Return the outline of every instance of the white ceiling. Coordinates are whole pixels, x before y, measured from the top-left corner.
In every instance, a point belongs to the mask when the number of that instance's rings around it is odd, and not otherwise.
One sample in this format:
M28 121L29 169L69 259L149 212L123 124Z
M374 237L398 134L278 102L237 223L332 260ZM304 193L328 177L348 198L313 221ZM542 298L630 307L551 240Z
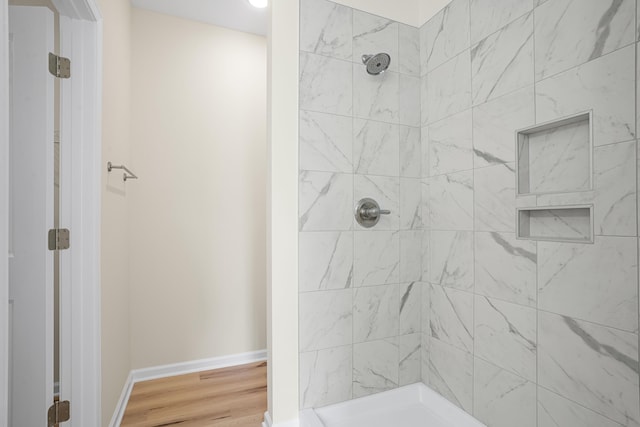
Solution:
M267 22L268 14L267 9L257 9L250 5L248 0L130 0L133 6L183 18L194 20L241 31L266 36L267 32Z

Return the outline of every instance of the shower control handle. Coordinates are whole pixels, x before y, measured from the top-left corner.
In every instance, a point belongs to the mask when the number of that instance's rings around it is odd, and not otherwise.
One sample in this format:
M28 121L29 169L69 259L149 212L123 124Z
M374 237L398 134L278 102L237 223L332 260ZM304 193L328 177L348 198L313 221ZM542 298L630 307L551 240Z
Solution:
M370 198L364 198L357 203L355 211L355 218L360 225L366 228L370 228L374 226L379 222L381 215L387 215L391 214L391 210L381 209L376 201Z
M376 207L371 207L373 208L361 208L360 213L361 216L367 219L374 219L380 215L388 215L392 212L389 210L382 210Z

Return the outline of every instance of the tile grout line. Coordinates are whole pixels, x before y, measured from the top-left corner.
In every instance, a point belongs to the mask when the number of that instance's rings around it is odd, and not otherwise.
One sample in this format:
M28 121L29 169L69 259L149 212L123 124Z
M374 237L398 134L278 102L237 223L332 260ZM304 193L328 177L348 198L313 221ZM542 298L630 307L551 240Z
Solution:
M539 360L539 310L538 306L539 296L538 286L539 272L539 258L538 241L534 241L536 253L536 265L535 296L536 294L535 306L536 320L535 318L536 338L536 362L535 366L536 370L535 397L535 425L538 427L540 423L538 411L539 401ZM537 92L536 69L536 18L537 8L535 5L532 11L533 17L533 91L533 109L534 123L538 123L537 110ZM517 136L516 139L515 155L516 159L516 170L519 171L518 147ZM518 236L519 218L516 218L516 226L515 235ZM518 175L516 172L516 189L516 198L518 191ZM538 205L538 199L536 195L536 205Z
M635 169L636 175L636 225L636 234L638 236L636 247L636 266L640 261L640 229L637 228L640 221L640 212L638 212L638 181L638 133L640 130L640 123L637 121L640 116L640 111L637 110L640 103L638 96L638 92L640 88L638 80L640 73L640 59L638 56L638 49L640 46L639 36L640 22L638 19L638 13L640 10L640 4L636 1L636 23L634 37L636 41L635 46L636 65L635 82L635 89L636 125L636 142L635 146L636 150L636 165ZM637 289L636 298L638 314L638 346L636 349L636 368L638 368L638 361L640 361L640 268L637 267ZM637 408L640 408L640 393L638 396Z
M398 280L402 279L403 275L403 263L402 259L403 253L402 224L402 181L401 148L403 145L401 140L400 127L396 129L398 136L398 157L396 160L398 167L398 173L399 177L398 182L398 235ZM398 320L396 333L397 335L396 341L397 345L396 362L397 371L396 382L396 388L400 386L400 323L401 319L400 306L400 284L396 285L396 293L398 294L397 305L395 309L398 314ZM400 28L400 24L396 22L397 36L398 71L400 71L401 57ZM398 79L397 99L398 121L401 120L402 114L400 105L401 77L399 74Z
M300 125L301 117L301 95L302 89L300 84L300 80L302 73L302 57L300 49L302 32L298 29L298 88L297 95L298 99L297 106L297 122L298 138L296 146L297 152L298 169L297 180L297 196L298 200L297 213L297 265L298 274L297 293L297 340L298 338L297 359L297 402L298 410L301 410L304 405L301 398L302 394L301 385L301 380L302 376L300 358L303 353L301 345L301 317L300 303L301 297L300 282L300 241L302 230L300 219L301 169L301 152L300 148L301 134L301 129ZM302 5L298 6L298 22L302 21Z

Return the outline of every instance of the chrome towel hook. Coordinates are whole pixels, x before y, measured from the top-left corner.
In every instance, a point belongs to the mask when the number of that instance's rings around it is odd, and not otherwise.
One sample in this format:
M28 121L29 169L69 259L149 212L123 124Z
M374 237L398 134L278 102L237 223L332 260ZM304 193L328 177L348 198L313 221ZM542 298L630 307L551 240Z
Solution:
M125 171L123 175L123 181L126 181L125 182L129 179L138 179L138 177L130 170L125 166L123 165L114 165L110 162L107 163L107 168L108 172L111 172L113 168L114 169L121 169Z

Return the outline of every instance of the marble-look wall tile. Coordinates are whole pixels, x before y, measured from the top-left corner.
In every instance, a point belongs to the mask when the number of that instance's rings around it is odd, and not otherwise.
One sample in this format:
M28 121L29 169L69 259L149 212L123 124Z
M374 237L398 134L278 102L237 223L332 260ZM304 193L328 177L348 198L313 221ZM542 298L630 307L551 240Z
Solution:
M366 67L361 64L353 63L353 105L354 115L357 117L381 121L389 123L399 123L399 87L400 74L390 71L377 75L369 75L366 71Z
M469 291L473 291L474 283L473 258L473 232L467 231L431 231L430 242L437 250L431 251L430 268L430 275L429 279L432 284Z
M399 276L401 282L409 282L418 281L421 279L422 271L421 265L422 249L422 231L418 230L410 230L408 231L400 231L400 272Z
M635 0L602 1L598 0L577 1L573 0L555 0L545 3L536 10L535 32L536 36L536 76L538 80L594 59L632 43L635 37Z
M531 381L536 381L536 359L537 339L536 310L518 305L484 297L475 296L475 329L474 354L502 368L515 373Z
M361 286L368 286L397 283L399 282L399 233L391 231L362 231L355 232L354 241L355 254L354 261L354 284L356 287Z
M399 356L398 337L388 338L390 339L354 344L353 365L353 398L361 397L389 390L398 387L399 367Z
M515 161L515 134L517 130L530 126L535 123L534 92L533 86L529 86L475 107L473 111L473 141L474 163L475 168L504 163L510 163Z
M522 196L518 197L518 201L522 201L521 207L527 207L536 206L536 199L538 206L553 206L574 205L589 204L593 202L594 192L592 191L579 191L577 192L549 193L543 194Z
M400 178L400 230L414 230L422 228L422 208L421 185L421 179L405 178Z
M473 294L461 291L455 289L432 285L430 289L431 312L430 313L430 329L432 338L438 339L448 344L470 353L473 353Z
M430 161L429 160L429 136L428 127L421 127L421 160L422 170L421 177L425 178L429 177L431 174L429 166Z
M477 294L483 295L533 307L536 305L537 246L535 242L524 240L517 240L514 233L478 232L475 235L475 290Z
M351 115L353 105L352 88L353 83L352 79L353 67L352 63L310 53L300 52L300 109L345 115Z
M475 190L474 197L475 230L480 231L492 231L515 232L515 163L508 163L474 170L474 186Z
M473 171L467 171L452 174L437 176L429 180L429 201L428 199L431 228L438 230L473 230Z
M422 292L422 285L419 281L406 284L399 284L399 335L413 334L421 332L421 314Z
M472 114L471 109L465 111L433 123L429 127L429 140L428 144L429 150L429 173L433 176L473 169L473 161Z
M532 10L533 5L532 0L470 0L470 10L471 18L470 22L471 38L471 42L473 45L528 12Z
M338 289L345 289L352 287L353 273L353 232L304 232L299 234L299 292Z
M430 339L428 373L429 385L447 399L469 413L473 412L473 356L466 352L451 346L436 339Z
M425 282L421 282L421 330L423 334L428 334L430 337L430 321L431 307L430 298L431 294L430 287L431 285Z
M399 72L416 76L420 76L420 44L419 29L405 24L399 24L399 47L398 66Z
M431 249L431 239L429 230L423 230L422 247L422 281L427 282L431 271L430 259Z
M300 408L317 408L351 399L352 391L352 345L304 353L300 353Z
M634 237L601 237L595 239L595 244L538 242L538 308L545 310L633 332L638 330L638 308L637 243Z
M430 385L429 367L430 363L429 352L430 354L430 335L427 333L423 333L421 336L421 381L426 385Z
M471 107L471 80L470 51L466 50L455 57L432 71L426 76L427 84L427 107L426 116L429 123L435 122L448 116L465 110Z
M528 13L472 47L471 56L473 99L473 104L477 105L534 83L533 54L533 13Z
M488 426L495 427L536 427L536 384L477 358L475 358L474 373L474 406L473 413L476 418Z
M325 0L302 0L300 6L300 50L350 61L353 53L352 42L352 17L353 13L351 8Z
M538 122L542 123L589 110L593 110L593 141L595 146L618 142L628 141L635 138L635 71L635 50L633 46L629 46L590 62L539 82L536 86L536 117Z
M421 381L421 339L422 337L420 333L408 335L399 336L399 386L407 385L419 382Z
M309 292L299 294L299 318L300 324L299 336L300 350L304 352L352 344L352 289L347 290Z
M353 140L354 172L358 174L364 174L394 176L399 176L399 161L394 161L394 159L399 159L399 130L397 125L375 121L371 121L359 119L353 119Z
M421 182L422 196L422 220L423 228L427 229L431 228L431 224L430 215L431 217L430 208L431 201L430 198L430 179L424 177Z
M374 340L397 336L399 328L399 292L398 285L383 285L379 286L373 286L354 289L353 302L353 336L354 342L361 342Z
M420 88L421 81L419 77L409 76L411 75L399 74L399 94L398 115L399 123L408 126L419 126L421 122L421 111Z
M469 38L469 26L465 23L469 23L469 0L455 0L450 3L423 26L421 30L421 64L422 74L432 70L457 55L464 50L469 48L470 43Z
M300 115L300 139L299 143L300 151L300 170L308 170L352 173L353 169L352 126L352 118L330 114L312 112L301 110Z
M640 418L638 368L638 335L540 311L539 313L538 384L565 397L624 425L636 425Z
M399 126L400 158L400 176L406 177L421 178L421 132L419 127Z
M636 194L636 141L622 143L598 147L594 151L594 176L595 198L594 204L595 230L595 235L606 235L633 236L637 235L636 214L637 205Z
M385 52L391 56L390 71L398 71L399 23L387 19L358 10L353 10L353 61L362 65L362 56Z
M382 215L378 223L375 227L376 230L398 230L399 226L400 214L399 210L400 206L400 178L396 177L391 177L367 175L355 175L354 180L354 194L353 207L360 200L364 198L371 198L375 200L379 203L381 209L386 209L392 212L387 215ZM365 230L361 225L356 222L356 229Z
M421 126L427 125L429 121L428 112L428 80L426 76L422 76L420 80L420 84L421 118Z
M526 188L519 189L521 192L542 193L565 191L583 191L592 189L591 176L592 178L591 161L592 150L589 143L590 131L587 120L582 122L569 124L529 135L527 141L519 151L520 158L518 160L521 172L526 170L527 182Z
M541 387L538 387L538 402L537 406L538 416L538 425L543 426L584 427L620 427L620 424L606 418L601 415Z
M352 210L353 194L353 175L322 172L301 171L299 177L299 227L301 231L336 230L351 230L353 222Z

